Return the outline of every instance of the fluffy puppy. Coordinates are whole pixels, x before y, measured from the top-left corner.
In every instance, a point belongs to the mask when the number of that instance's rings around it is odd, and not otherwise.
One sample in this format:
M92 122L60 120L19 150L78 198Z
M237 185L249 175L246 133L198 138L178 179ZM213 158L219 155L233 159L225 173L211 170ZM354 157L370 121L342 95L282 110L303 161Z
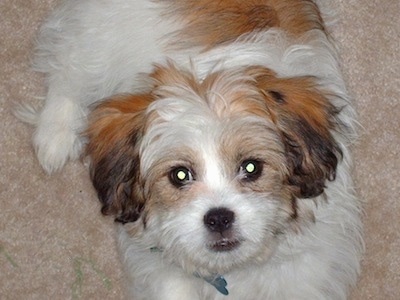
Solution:
M85 145L90 161L90 174L102 205L102 214L114 216L117 223L119 245L128 276L128 286L132 299L186 300L191 299L308 299L345 299L356 280L362 248L359 201L355 198L350 174L351 160L348 147L354 137L354 113L339 70L336 52L322 19L319 3L309 0L85 0L69 0L59 7L42 27L37 51L36 68L48 75L48 92L45 105L35 120L37 127L34 142L40 163L49 172L60 169L68 159L80 156Z

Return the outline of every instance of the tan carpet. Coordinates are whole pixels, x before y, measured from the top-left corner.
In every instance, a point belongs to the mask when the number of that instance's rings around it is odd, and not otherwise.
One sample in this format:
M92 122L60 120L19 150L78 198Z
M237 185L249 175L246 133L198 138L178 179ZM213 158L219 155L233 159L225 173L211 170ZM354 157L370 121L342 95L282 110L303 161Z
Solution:
M90 184L87 172L79 162L69 163L63 172L49 178L39 167L30 144L32 129L17 121L11 114L12 105L23 101L34 102L44 93L42 77L30 71L30 61L35 34L40 23L57 1L53 0L0 0L0 210L0 299L119 299L123 297L121 268L114 245L112 220L101 216L98 203ZM400 0L336 0L342 17L333 30L343 57L343 67L349 90L354 97L364 129L355 151L356 178L359 194L365 201L366 253L363 263L362 275L351 299L400 299L400 158L400 105Z

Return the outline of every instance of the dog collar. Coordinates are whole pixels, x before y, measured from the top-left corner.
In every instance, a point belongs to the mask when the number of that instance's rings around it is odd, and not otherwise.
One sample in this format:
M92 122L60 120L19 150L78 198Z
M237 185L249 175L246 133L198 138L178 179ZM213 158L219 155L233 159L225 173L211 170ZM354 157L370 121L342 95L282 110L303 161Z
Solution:
M216 288L220 293L224 295L228 295L230 293L227 289L227 282L223 276L219 274L216 274L208 276L202 276L197 272L196 271L193 275L198 278L202 279ZM152 252L163 252L163 249L158 247L153 247L149 249Z

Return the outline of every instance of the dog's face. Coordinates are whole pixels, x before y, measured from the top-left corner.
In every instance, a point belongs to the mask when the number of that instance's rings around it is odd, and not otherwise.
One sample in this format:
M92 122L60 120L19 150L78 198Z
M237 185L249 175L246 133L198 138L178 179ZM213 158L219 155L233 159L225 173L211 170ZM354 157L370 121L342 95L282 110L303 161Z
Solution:
M222 272L251 260L266 260L276 244L277 237L293 223L304 217L298 210L299 198L315 197L322 193L326 179L334 178L340 151L330 132L336 128L335 117L336 112L310 78L279 79L270 71L259 67L216 72L200 80L188 72L179 70L172 65L157 68L150 76L153 82L152 89L148 94L118 96L99 105L92 113L87 134L89 141L87 150L92 162L91 168L92 180L103 206L102 213L116 215L116 220L132 227L130 235L147 235L146 240L172 254L175 261L188 269Z

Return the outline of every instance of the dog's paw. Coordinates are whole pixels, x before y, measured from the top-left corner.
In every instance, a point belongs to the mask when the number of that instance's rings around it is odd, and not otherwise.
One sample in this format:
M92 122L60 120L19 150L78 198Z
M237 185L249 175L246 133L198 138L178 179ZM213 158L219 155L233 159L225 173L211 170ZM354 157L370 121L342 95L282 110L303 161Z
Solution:
M79 158L84 144L81 135L86 119L86 115L82 107L77 103L66 98L53 98L52 101L47 102L40 115L36 124L37 128L34 137L33 142L38 159L44 170L50 174L61 169L67 161Z
M83 147L83 142L78 133L74 130L63 124L56 123L47 126L43 124L38 127L33 141L38 159L44 170L49 174L59 170L64 166L67 161L79 158Z

